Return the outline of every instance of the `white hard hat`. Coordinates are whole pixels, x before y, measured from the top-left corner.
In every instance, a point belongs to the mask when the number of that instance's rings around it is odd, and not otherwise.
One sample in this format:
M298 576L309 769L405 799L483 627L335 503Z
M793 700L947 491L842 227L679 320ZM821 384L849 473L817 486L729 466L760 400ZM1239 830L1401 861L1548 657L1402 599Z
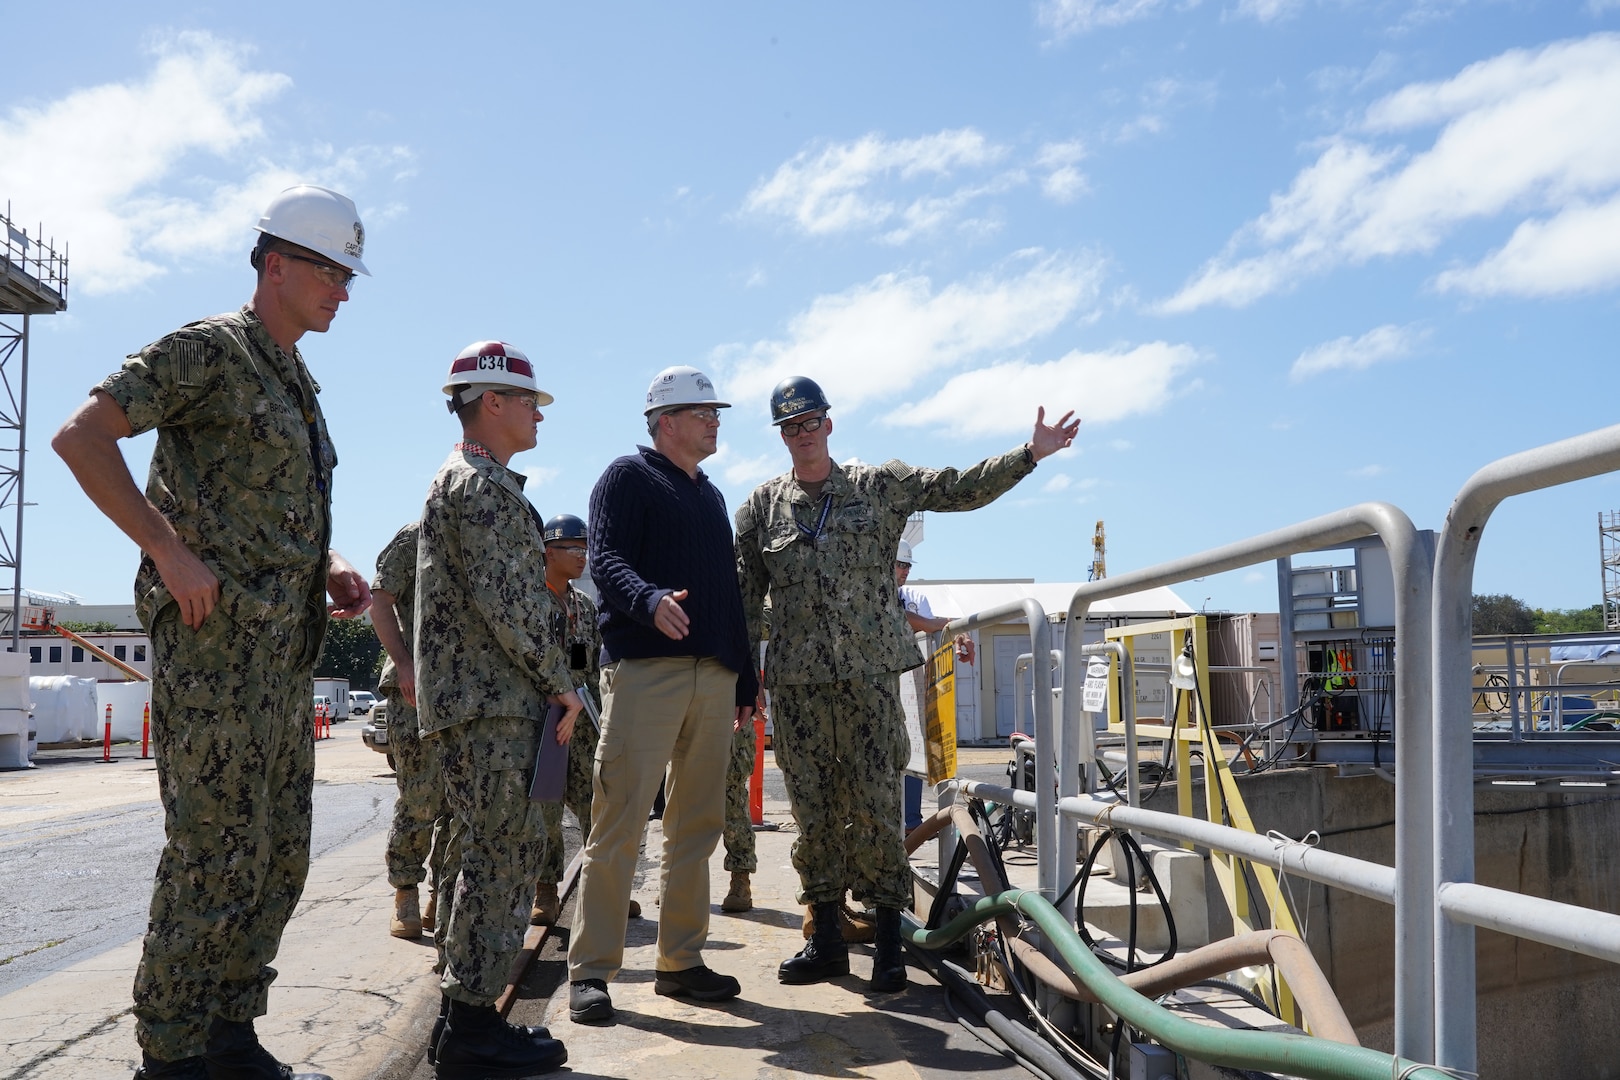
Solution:
M717 408L729 408L730 404L717 399L713 382L697 369L687 366L674 366L665 369L656 375L647 392L644 415L657 411L692 405L707 405Z
M311 185L299 185L285 190L274 198L256 227L258 231L306 248L356 273L370 276L362 260L365 233L354 202L345 196L325 188Z
M552 405L554 398L538 388L534 376L533 365L524 353L511 344L499 341L477 341L463 348L453 360L442 392L450 396L449 406L452 412L461 405L473 400L487 390L508 387L534 392L538 406Z
M899 541L895 561L908 566L913 564L913 554L911 544L904 540Z

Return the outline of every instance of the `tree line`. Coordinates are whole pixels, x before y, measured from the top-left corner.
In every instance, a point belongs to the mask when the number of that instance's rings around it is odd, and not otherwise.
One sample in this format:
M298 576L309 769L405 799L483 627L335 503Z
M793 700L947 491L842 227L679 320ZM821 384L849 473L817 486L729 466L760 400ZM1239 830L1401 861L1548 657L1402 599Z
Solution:
M1531 608L1521 600L1508 594L1484 594L1473 597L1473 633L1477 636L1596 632L1604 629L1603 604L1595 604L1588 608L1556 609Z

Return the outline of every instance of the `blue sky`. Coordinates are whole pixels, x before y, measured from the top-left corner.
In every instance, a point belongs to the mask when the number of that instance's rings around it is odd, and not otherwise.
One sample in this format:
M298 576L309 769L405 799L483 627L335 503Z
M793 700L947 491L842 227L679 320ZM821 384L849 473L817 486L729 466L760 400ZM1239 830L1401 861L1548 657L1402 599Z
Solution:
M24 584L104 603L128 602L137 552L87 501L47 447L51 430L123 356L190 319L238 306L251 292L251 226L274 191L302 180L342 189L362 207L371 272L328 333L302 342L338 446L335 546L364 569L419 501L457 434L437 392L450 360L468 341L502 337L528 352L554 397L536 449L515 459L542 513L580 512L603 465L645 438L639 403L654 372L673 363L704 368L732 403L709 471L734 505L788 460L766 417L769 388L788 373L818 378L835 404L835 457L963 466L1025 440L1038 403L1085 418L1076 444L995 505L968 515L930 515L916 576L1084 580L1094 521L1106 520L1112 572L1142 567L1366 500L1387 500L1434 528L1469 474L1500 456L1611 424L1620 274L1620 0L1581 3L1309 0L1042 0L1036 3L478 5L450 16L444 6L284 3L269 11L222 4L40 5L7 11L0 85L0 200L71 247L70 310L34 322ZM1620 508L1620 482L1609 476L1514 500L1497 511L1482 547L1475 587L1551 608L1599 602L1597 513ZM1181 586L1193 606L1275 611L1275 574L1264 566ZM150 455L150 435L125 447L138 478Z

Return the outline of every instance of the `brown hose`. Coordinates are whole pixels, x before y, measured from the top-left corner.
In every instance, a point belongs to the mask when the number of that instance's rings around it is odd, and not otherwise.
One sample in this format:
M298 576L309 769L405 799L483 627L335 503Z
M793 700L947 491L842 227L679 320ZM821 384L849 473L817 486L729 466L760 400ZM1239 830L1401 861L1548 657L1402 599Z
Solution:
M1360 1045L1355 1032L1309 948L1297 936L1275 929L1238 935L1176 956L1162 964L1123 975L1120 980L1143 996L1156 997L1247 966L1273 965L1288 985L1310 1031L1318 1037L1349 1045ZM968 857L990 896L1011 887L1000 875L978 825L964 804L959 802L928 817L905 837L908 855L937 834L949 823L955 826L966 845ZM1040 983L1071 1000L1095 1003L1098 999L1075 974L1065 970L1021 935L1022 927L1009 913L997 917L997 924L1008 950Z

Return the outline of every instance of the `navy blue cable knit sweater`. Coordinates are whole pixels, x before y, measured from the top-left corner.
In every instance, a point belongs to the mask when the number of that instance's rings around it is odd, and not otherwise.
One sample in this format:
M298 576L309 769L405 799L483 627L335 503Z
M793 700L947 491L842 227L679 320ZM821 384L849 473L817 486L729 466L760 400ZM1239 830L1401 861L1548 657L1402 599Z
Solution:
M685 656L712 657L738 674L736 704L752 707L758 691L757 667L750 659L735 558L731 520L722 495L700 469L695 480L657 451L640 445L638 453L613 460L594 487L589 504L588 553L591 573L601 598L599 621L603 641L602 664L622 659ZM676 642L654 627L653 616L664 595L684 589L690 594L680 604L690 620L688 636Z

